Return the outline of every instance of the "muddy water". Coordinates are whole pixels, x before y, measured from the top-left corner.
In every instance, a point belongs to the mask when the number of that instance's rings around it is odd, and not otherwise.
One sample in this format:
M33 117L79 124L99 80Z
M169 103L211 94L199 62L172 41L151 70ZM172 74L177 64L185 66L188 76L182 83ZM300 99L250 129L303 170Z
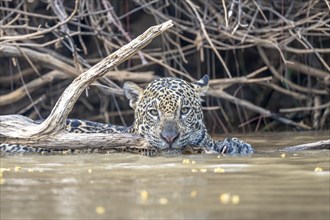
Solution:
M309 151L292 153L274 152L279 147L303 143L323 139L329 139L329 132L323 133L285 133L250 135L243 137L254 145L259 153L246 157L226 157L214 155L187 155L171 157L160 157L152 158L127 154L119 154L103 155L99 154L43 156L38 155L1 157L1 188L0 219L189 219L329 219L330 197L329 193L330 175L330 151Z

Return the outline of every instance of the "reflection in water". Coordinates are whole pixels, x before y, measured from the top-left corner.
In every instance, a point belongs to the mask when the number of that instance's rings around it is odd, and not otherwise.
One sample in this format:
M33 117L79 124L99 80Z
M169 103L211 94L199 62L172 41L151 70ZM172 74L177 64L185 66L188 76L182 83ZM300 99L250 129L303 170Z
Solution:
M1 158L1 169L0 180L1 188L0 219L47 219L51 218L74 219L134 219L138 218L187 219L272 219L276 218L297 219L329 219L329 187L330 182L329 151L314 151L291 153L275 152L276 147L297 144L326 138L321 133L316 136L303 134L288 137L283 134L278 134L270 136L250 137L244 137L256 146L258 153L248 157L226 157L214 155L187 155L171 157L160 157L152 158L127 154L119 154L103 155L99 154L42 156L36 155L14 156Z

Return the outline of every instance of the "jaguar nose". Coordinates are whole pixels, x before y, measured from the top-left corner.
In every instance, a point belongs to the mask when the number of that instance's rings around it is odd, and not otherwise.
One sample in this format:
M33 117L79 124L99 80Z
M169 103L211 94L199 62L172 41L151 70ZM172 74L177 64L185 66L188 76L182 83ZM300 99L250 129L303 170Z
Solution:
M171 146L174 142L179 136L179 132L175 131L170 132L162 131L160 134L160 135L162 138L164 140Z
M163 140L165 142L170 146L168 147L172 147L172 146L176 139L177 140L180 134L177 123L175 121L171 120L167 120L162 123L163 126L160 132L160 136Z

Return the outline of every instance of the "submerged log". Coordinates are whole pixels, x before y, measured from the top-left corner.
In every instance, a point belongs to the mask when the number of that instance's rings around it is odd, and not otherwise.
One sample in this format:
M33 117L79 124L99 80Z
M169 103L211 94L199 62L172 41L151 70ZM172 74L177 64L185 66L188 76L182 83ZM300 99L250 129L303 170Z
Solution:
M296 151L313 150L330 150L330 139L326 140L323 140L315 142L304 144L287 147L281 150L281 151L285 151L290 152Z
M66 89L56 103L47 119L41 123L37 123L29 118L19 115L12 115L0 116L0 143L19 144L50 149L78 149L91 147L95 149L98 148L102 149L133 148L153 149L146 140L141 137L134 136L133 134L108 134L96 133L82 134L70 133L64 130L66 120L74 105L81 94L89 85L112 69L125 61L151 42L151 40L161 34L173 25L172 21L170 20L159 25L151 27L142 34L110 55L108 56L85 72L78 76Z

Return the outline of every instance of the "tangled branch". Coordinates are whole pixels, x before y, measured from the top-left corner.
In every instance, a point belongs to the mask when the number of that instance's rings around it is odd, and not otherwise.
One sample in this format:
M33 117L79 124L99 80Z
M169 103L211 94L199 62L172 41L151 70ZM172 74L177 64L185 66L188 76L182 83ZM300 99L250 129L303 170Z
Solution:
M173 19L175 26L169 32L162 35L162 39L135 55L129 60L93 83L91 89L86 89L86 95L80 98L72 115L77 118L96 118L102 121L126 124L133 116L122 98L122 81L129 80L137 81L143 85L156 77L171 76L194 80L206 73L211 77L211 89L204 108L209 110L206 119L215 131L258 131L284 129L328 129L330 114L329 100L330 70L329 63L330 46L330 15L329 2L324 0L306 1L227 0L215 1L190 0L178 1L171 0L149 1L143 0L119 1L89 1L85 0L67 1L0 1L0 70L0 114L24 112L31 118L46 117L57 99L71 80L128 42L148 26ZM131 117L122 117L126 114Z

